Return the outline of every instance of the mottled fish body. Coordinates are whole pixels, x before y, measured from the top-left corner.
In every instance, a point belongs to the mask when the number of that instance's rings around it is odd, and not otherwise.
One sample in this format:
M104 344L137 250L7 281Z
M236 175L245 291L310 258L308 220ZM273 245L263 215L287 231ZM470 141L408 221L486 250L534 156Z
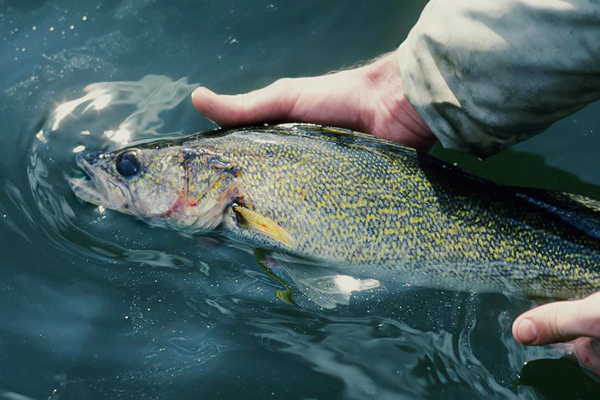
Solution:
M192 232L205 232L217 228L229 236L245 240L259 247L361 272L362 276L395 275L399 280L427 286L478 291L516 291L534 296L572 297L600 289L600 259L599 222L596 202L579 196L503 186L476 178L431 157L408 148L366 135L333 128L291 124L209 132L181 139L143 144L108 153L94 153L78 157L78 163L92 179L71 179L71 185L78 196L86 201L140 217L152 223L166 225Z

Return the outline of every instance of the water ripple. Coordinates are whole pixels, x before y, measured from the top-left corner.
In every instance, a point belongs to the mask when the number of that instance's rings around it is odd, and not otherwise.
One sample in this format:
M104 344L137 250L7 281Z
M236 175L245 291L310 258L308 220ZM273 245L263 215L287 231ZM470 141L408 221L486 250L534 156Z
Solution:
M226 243L186 237L164 230L158 232L138 221L77 201L66 180L79 172L74 162L74 152L119 147L135 140L171 135L184 102L196 85L164 76L148 75L137 82L98 82L86 86L80 97L58 104L42 122L32 124L14 175L3 178L0 196L0 225L53 262L50 272L36 266L54 279L53 284L37 284L17 270L2 290L15 292L12 297L27 305L23 316L8 313L1 318L2 333L29 339L33 349L58 349L61 355L114 364L119 376L106 385L134 387L142 386L150 398L174 378L193 384L201 373L225 383L231 377L220 368L256 379L256 373L244 367L264 358L282 368L313 374L339 388L339 398L416 399L458 398L479 399L536 399L533 391L511 384L526 361L554 355L549 349L523 349L510 336L510 323L523 304L514 305L505 296L488 297L409 288L389 282L378 293L358 293L349 306L327 311L301 300L297 308L279 301L274 293L280 286L265 274L254 260L253 249L241 243ZM97 386L106 378L100 372L78 380L79 372L70 371L64 374L62 394ZM511 309L498 315L486 312L486 303L494 310ZM28 303L32 293L48 302ZM113 326L114 331L104 332L105 326Z
M249 324L258 329L257 336L275 343L278 351L294 354L310 363L315 370L336 377L344 383L344 398L353 399L376 398L380 399L417 398L429 398L432 393L446 392L449 399L455 397L458 392L468 390L464 394L470 399L517 399L516 394L498 384L494 378L474 355L471 348L469 331L464 331L457 337L445 331L437 333L416 330L401 322L379 317L365 318L325 318L313 314L310 320L291 320L275 321L271 319L253 319Z

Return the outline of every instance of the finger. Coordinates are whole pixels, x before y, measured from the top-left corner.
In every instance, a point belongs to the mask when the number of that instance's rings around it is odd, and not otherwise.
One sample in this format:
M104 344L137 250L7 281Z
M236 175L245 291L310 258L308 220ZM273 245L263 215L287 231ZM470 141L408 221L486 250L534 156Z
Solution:
M600 375L600 343L598 340L589 338L580 338L574 341L574 347L577 357L583 366L597 375Z
M529 345L538 345L563 342L569 341L583 336L588 337L600 338L600 298L599 293L582 300L557 302L548 304L538 307L523 314L516 319L513 325L513 335L519 342Z
M216 123L221 126L228 127L247 125L265 122L286 122L297 98L296 92L292 87L281 80L262 89L245 94L237 95L218 95L206 88L200 87L195 90L192 95L192 101L197 110Z

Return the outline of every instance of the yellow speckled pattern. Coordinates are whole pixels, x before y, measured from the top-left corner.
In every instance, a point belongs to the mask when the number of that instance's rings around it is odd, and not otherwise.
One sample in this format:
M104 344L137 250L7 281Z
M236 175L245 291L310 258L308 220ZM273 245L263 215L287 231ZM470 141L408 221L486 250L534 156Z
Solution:
M169 144L198 149L207 149L239 168L234 180L256 212L268 218L288 232L294 240L290 252L301 256L333 263L338 266L361 265L365 275L374 275L384 270L397 274L402 280L431 286L478 290L515 290L538 296L571 297L600 289L600 242L563 219L555 212L535 204L515 190L477 179L426 155L418 154L410 149L365 135L307 125L287 125L233 130L215 135L202 135ZM265 237L236 226L234 218L225 224L229 233L267 247L278 247Z

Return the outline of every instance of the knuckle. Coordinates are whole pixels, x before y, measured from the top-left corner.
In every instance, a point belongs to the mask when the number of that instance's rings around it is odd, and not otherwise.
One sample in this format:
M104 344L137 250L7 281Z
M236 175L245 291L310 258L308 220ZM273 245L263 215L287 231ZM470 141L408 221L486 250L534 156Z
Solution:
M565 341L565 336L561 329L560 312L559 314L560 307L554 307L553 312L552 318L550 320L549 327L550 335L555 338L557 342L561 342Z
M281 88L288 87L292 81L292 79L290 78L281 78L277 80L271 85L275 88Z

